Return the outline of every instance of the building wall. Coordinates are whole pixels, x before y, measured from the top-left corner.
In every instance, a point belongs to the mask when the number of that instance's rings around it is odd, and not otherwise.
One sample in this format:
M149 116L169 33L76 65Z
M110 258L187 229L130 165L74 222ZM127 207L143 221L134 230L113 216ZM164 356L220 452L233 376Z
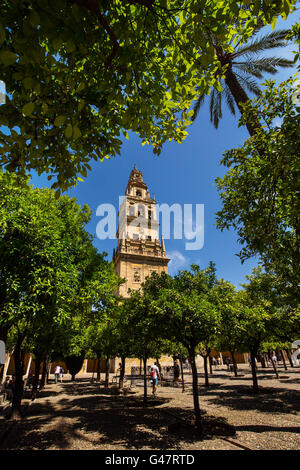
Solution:
M149 260L141 259L131 260L133 259L125 261L126 260L120 260L116 267L116 272L120 278L126 278L126 282L120 286L119 291L119 295L123 297L128 297L128 289L136 290L140 288L141 284L145 281L147 276L150 276L153 271L157 272L159 275L163 272L168 273L167 267L156 263L155 260ZM137 279L136 274L139 273L139 280L135 280Z
M126 358L125 367L125 373L127 374L131 374L131 368L133 367L137 367L141 369L141 370L143 374L143 363L140 359L136 358ZM159 362L162 367L172 366L174 365L174 361L172 356L169 356L165 355L159 358ZM203 359L199 354L196 358L196 362L198 369L203 368ZM116 358L116 367L115 372L119 374L119 364L121 363L121 359L120 358ZM158 359L154 358L149 358L147 361L147 366L151 366Z

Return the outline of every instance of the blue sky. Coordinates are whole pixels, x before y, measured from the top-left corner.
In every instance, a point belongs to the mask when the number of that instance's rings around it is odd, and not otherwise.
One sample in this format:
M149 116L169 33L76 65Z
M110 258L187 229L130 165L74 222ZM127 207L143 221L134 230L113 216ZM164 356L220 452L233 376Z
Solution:
M96 226L100 219L96 214L97 206L103 203L111 203L118 209L118 197L124 194L130 172L135 164L142 172L151 194L155 193L157 203L176 204L204 204L205 210L204 225L204 245L201 250L191 251L185 249L185 240L165 240L166 249L170 258L169 271L172 276L179 269L188 269L191 263L196 263L205 268L210 260L216 263L218 277L222 277L236 285L245 281L245 275L251 273L252 267L257 266L257 260L249 260L242 265L237 255L241 247L237 242L237 235L232 231L221 232L215 228L215 214L221 206L214 180L225 173L225 168L218 165L223 153L228 149L241 145L248 136L246 129L237 127L237 120L223 107L223 118L217 131L209 120L208 99L196 121L189 129L189 135L182 144L170 143L165 145L159 157L153 155L151 146L142 146L138 137L132 133L129 140L124 140L121 156L99 163L92 162L92 168L84 182L79 182L77 186L68 191L69 195L77 198L78 203L90 205L93 213L91 221L86 228L95 236L94 243L97 248L108 253L108 259L111 259L113 250L116 246L116 240L100 240L96 238ZM297 20L299 13L294 13L287 21L279 20L276 28L287 28ZM33 175L32 182L37 187L49 186L46 176ZM296 72L291 69L280 72L276 77L277 81L282 81ZM292 58L292 45L280 51L281 55Z

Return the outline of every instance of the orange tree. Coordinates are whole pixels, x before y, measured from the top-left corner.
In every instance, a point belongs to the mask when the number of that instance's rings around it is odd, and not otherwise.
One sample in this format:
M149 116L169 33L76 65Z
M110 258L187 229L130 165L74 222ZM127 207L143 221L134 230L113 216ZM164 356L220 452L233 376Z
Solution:
M231 41L235 36L242 44L251 36L259 21L272 24L278 15L287 16L295 4L294 0L267 1L205 0L113 0L2 0L0 26L0 77L7 85L6 103L0 106L0 126L7 126L0 129L0 163L9 170L23 172L35 169L38 173L47 172L49 179L55 179L51 187L64 190L76 183L77 179L86 176L92 160L100 161L120 154L122 132L127 139L129 131L137 132L143 143L151 143L156 154L160 153L163 143L171 139L182 142L193 113L189 109L194 99L213 88L221 92L220 78L227 68L221 64L215 49L207 39L209 31L217 38L219 46L225 54L233 52Z
M198 386L198 374L196 362L196 356L199 350L200 343L207 344L212 336L217 333L219 325L219 316L218 311L211 298L211 293L215 280L215 270L212 264L206 269L202 270L197 266L192 266L191 272L186 271L182 271L172 279L170 278L167 286L161 288L157 297L153 302L153 322L159 325L159 333L161 337L181 344L187 351L191 365L193 381L193 396L196 425L199 431L202 432L202 425L199 401Z
M8 172L0 172L0 249L1 265L0 269L1 305L0 328L12 346L16 371L16 385L12 403L13 417L19 417L22 397L24 365L24 355L26 351L50 352L53 345L51 339L56 337L56 331L64 330L65 336L74 318L74 307L90 303L90 293L87 288L82 289L82 277L86 275L91 255L95 250L92 245L91 236L84 230L90 216L90 211L87 206L81 207L72 199L66 196L56 199L54 191L49 189L41 190L29 186L15 175Z

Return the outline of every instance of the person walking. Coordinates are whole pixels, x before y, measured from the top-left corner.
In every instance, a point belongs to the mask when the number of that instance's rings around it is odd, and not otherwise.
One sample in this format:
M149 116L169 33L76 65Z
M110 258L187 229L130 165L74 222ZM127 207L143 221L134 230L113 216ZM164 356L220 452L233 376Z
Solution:
M277 357L275 351L274 353L273 351L272 358L275 364L277 363Z
M60 373L60 371L61 367L58 365L56 365L54 375L55 373L55 384L57 384Z
M160 376L160 372L156 362L153 362L155 363L151 366L150 371L152 379L152 383L153 389L152 391L153 395L156 395L158 383L158 379Z
M63 378L63 372L64 372L62 367L60 367L59 378L60 376L60 381L62 384Z

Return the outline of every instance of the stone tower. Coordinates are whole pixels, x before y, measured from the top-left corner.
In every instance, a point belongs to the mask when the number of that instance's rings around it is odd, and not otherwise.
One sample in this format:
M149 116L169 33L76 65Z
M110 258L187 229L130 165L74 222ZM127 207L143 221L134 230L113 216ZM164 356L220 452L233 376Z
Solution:
M137 170L136 165L134 165L134 169L131 171L124 198L120 206L119 215L119 225L117 233L118 244L116 250L114 250L113 259L115 270L119 277L126 279L126 283L122 284L119 288L119 295L124 298L129 297L128 289L137 290L148 276L154 271L159 274L162 272L169 272L167 267L169 260L166 254L163 239L160 242L158 233L159 225L157 218L155 196L151 198L141 172Z

